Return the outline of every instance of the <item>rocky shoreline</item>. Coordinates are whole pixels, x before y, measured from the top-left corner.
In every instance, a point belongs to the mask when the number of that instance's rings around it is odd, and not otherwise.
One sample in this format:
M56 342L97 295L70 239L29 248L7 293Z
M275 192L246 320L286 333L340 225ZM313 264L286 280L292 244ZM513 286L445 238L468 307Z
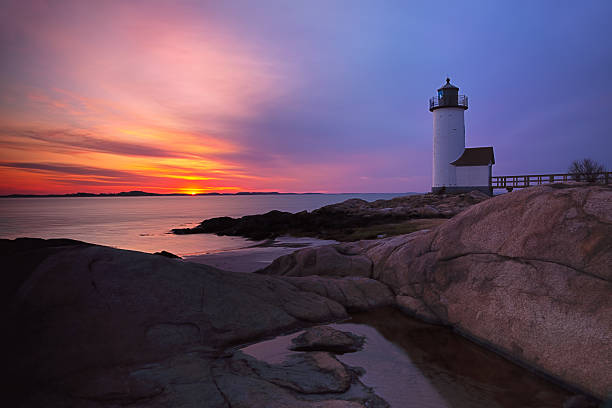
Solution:
M194 228L178 228L171 231L175 234L186 234L209 233L220 235L240 236L256 240L269 239L284 235L313 237L341 241L352 241L404 234L436 226L473 205L488 199L490 197L477 191L463 194L422 194L399 197L389 200L380 200L369 202L359 199L352 199L336 204L325 206L311 212L303 211L295 214L287 212L273 211L264 214L244 216L240 218L220 217L205 220Z
M522 364L600 398L607 398L612 389L612 331L612 188L605 186L553 186L531 188L496 197L474 206L433 230L379 240L363 241L302 250L277 259L260 274L289 277L296 286L321 295L333 293L329 289L306 278L322 281L327 277L342 279L356 277L383 283L393 294L393 304L405 312L425 320L451 326L458 332Z
M392 306L405 313L448 326L579 391L604 400L612 389L610 325L612 321L612 188L597 186L546 186L523 190L486 200L467 209L436 228L390 238L307 248L279 258L257 274L233 273L177 259L66 240L17 239L0 241L0 256L10 272L3 287L9 348L10 398L27 407L200 406L204 400L209 407L373 407L388 405L358 379L364 372L339 362L329 347L305 338L311 349L298 358L276 367L240 353L235 346L304 328L346 319L350 313ZM353 338L324 330L317 338L330 337L346 345Z

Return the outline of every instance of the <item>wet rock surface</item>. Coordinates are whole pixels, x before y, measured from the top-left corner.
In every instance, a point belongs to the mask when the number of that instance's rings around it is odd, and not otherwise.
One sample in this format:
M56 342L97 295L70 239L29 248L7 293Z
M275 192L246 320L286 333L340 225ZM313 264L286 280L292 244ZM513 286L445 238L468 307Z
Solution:
M612 222L612 188L603 186L541 186L502 195L473 206L435 229L387 239L338 244L280 258L261 273L291 276L349 276L355 264L355 274L361 278L376 280L386 285L393 293L396 305L405 312L432 321L450 325L463 334L492 348L514 360L552 376L570 385L604 399L612 387L612 366L606 363L612 360ZM330 251L335 251L332 268L317 263L318 259L330 259ZM369 273L362 265L372 265Z
M227 368L237 374L248 374L290 390L303 394L339 393L349 390L352 380L352 372L341 363L331 354L322 352L301 353L290 356L287 360L281 364L271 365L254 359L237 351L228 361L219 361Z
M361 349L365 341L364 337L355 335L349 332L341 331L328 326L317 326L305 330L305 332L292 340L291 350L302 351L327 351L335 353L347 353L357 351Z
M273 238L283 235L308 236L343 241L352 241L361 234L354 234L354 230L379 225L390 225L380 231L368 230L365 234L375 234L398 235L397 225L408 220L438 218L449 218L477 203L486 200L490 197L478 191L462 194L421 194L371 202L359 199L352 199L336 204L326 206L311 212L303 211L296 214L274 210L264 214L246 216L239 218L221 217L205 220L195 228L179 228L171 230L175 234L212 233L220 235L228 235L241 236L257 240ZM423 228L417 225L406 225L403 233Z
M287 407L310 408L321 407L356 408L362 407L385 408L389 405L374 394L372 390L362 384L358 379L359 371L345 365L337 360L332 354L321 352L300 353L292 356L281 364L268 364L237 351L231 358L216 360L212 370L215 383L230 407Z

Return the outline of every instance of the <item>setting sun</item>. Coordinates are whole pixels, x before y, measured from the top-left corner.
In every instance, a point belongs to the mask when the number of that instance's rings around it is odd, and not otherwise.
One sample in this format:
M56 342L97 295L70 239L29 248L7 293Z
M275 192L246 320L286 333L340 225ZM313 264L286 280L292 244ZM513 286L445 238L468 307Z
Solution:
M194 196L201 193L205 192L205 190L200 188L187 187L189 188L184 188L180 189L180 193L186 194Z

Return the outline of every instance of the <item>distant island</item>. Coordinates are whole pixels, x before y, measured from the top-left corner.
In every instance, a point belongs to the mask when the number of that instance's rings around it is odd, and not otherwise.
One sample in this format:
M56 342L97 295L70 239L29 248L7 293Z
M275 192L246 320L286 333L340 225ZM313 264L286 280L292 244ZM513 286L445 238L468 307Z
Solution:
M48 194L44 195L28 194L20 194L2 195L0 198L38 198L61 197L126 197L149 196L198 196L247 195L302 195L323 194L321 193L291 193L269 192L248 192L226 193L220 193L216 192L191 194L187 193L153 193L141 191L128 191L130 192L108 193L92 193L82 192L66 194Z

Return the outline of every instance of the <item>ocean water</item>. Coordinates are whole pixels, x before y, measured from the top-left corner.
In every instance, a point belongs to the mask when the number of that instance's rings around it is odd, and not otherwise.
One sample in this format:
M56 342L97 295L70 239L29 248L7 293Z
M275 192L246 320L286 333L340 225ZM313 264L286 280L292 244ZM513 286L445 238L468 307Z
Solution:
M168 232L173 228L193 227L205 219L223 216L237 217L277 210L293 212L308 211L330 204L341 202L351 198L359 198L369 201L397 197L407 193L378 193L357 194L270 195L236 196L177 196L131 197L72 197L50 198L0 198L0 238L36 237L41 238L67 238L124 249L152 252L166 250L181 256L212 253L242 248L255 243L239 237L221 237L210 234L174 235Z

